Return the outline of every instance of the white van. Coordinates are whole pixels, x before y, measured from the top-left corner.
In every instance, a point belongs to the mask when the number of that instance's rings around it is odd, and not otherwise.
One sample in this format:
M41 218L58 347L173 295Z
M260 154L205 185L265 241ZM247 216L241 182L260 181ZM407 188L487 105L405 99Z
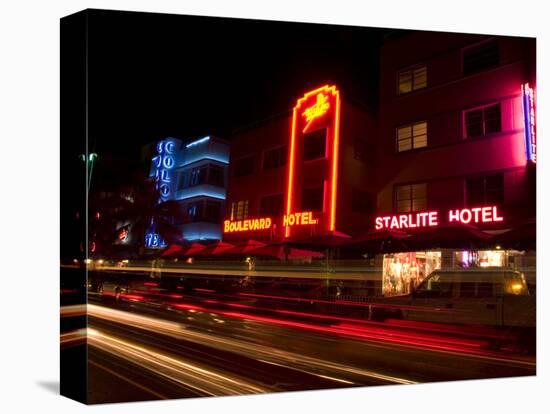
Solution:
M474 268L472 269L437 270L430 274L411 294L390 298L385 298L379 305L383 309L386 304L394 305L399 311L398 317L411 320L430 322L475 325L486 325L500 327L534 328L536 324L536 309L534 296L530 296L523 273L508 269L498 268ZM392 316L396 315L395 310Z

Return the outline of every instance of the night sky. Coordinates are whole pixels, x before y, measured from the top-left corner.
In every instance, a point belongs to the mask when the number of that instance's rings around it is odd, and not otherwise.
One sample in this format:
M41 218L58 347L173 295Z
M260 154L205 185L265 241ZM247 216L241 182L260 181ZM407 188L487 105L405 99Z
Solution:
M326 83L336 83L347 97L373 107L378 90L378 48L387 29L379 29L326 25L141 13L91 11L89 17L89 118L90 150L98 153L103 160L117 158L138 159L141 145L172 135L185 141L211 134L228 140L235 129L291 110L296 98L308 90Z

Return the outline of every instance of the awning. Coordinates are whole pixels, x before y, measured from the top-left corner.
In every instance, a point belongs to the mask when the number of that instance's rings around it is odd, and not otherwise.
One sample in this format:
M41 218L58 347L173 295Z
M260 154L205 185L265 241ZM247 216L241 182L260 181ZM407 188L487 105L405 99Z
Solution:
M253 239L249 239L243 244L238 244L233 247L228 249L223 252L224 255L240 255L245 254L257 248L265 246L266 244Z
M401 241L411 250L435 248L468 248L468 249L487 246L491 242L492 236L471 225L465 224L448 224L435 227L428 227L409 231L409 237Z
M221 241L219 241L205 247L205 248L195 253L195 257L204 257L218 255L223 255L227 251L235 247L233 244L226 243Z
M294 248L287 246L283 244L272 244L254 249L247 253L253 256L260 256L276 258L282 260L287 259L317 258L321 258L325 256L321 253L316 251Z

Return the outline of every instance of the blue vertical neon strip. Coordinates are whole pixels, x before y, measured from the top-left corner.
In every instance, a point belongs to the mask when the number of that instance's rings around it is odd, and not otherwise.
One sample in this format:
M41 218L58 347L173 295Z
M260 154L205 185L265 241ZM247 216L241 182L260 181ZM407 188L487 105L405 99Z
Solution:
M522 101L524 124L524 136L526 152L526 157L527 161L533 161L532 146L532 142L530 118L531 107L530 102L529 96L526 90L524 85L522 85Z

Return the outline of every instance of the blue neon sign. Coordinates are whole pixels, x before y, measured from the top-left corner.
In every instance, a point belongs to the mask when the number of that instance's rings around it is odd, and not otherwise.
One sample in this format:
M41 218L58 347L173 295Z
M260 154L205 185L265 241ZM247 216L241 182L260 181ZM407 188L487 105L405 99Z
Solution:
M156 145L157 155L152 159L155 170L154 171L155 181L156 183L155 188L159 191L160 195L158 202L159 204L170 199L172 192L172 171L175 165L175 160L174 156L175 148L175 142L167 140L169 141L161 141Z
M165 242L159 234L154 232L147 232L145 236L145 247L152 248L162 248L167 246L166 242Z
M526 152L526 156L527 160L536 163L537 157L536 134L536 120L534 91L527 82L526 84L522 85L522 99L524 123L524 132Z

